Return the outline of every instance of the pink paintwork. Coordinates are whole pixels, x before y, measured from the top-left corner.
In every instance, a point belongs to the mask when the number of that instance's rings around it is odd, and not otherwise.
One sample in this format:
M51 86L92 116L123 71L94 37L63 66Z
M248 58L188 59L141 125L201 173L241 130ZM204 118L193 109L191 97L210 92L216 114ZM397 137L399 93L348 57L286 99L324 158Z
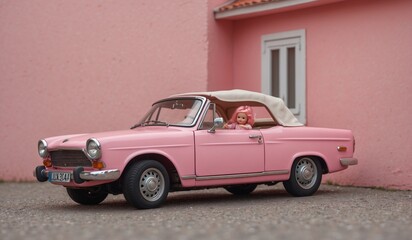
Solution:
M319 186L323 174L344 170L350 165L357 164L357 160L353 158L354 140L351 130L328 129L299 126L287 126L288 122L282 124L278 115L269 119L256 117L256 121L252 130L241 130L223 129L221 124L216 123L221 119L228 121L231 116L226 114L246 102L251 107L267 107L272 113L277 111L261 102L262 96L269 104L273 99L283 106L281 100L258 93L240 90L177 95L157 102L142 120L129 130L51 137L43 140L47 146L47 154L42 155L44 160L52 162L53 166L40 166L36 168L35 175L39 181L49 181L67 187L69 192L81 189L113 193L124 193L129 202L139 208L157 207L166 198L168 191L203 187L230 186L240 191L244 185L271 184L278 182L285 182L285 187L292 195L305 196L313 194ZM94 139L100 146L101 157L87 160L82 152L90 154L87 144L88 139ZM51 180L51 174L58 175L62 173L69 173L71 181ZM131 196L140 193L152 192L143 203ZM72 163L73 157L68 151L74 151L83 156L83 162ZM100 162L104 164L103 168L96 169L86 164ZM135 181L141 181L136 189L127 187ZM154 164L159 164L166 168L164 172ZM227 100L234 96L238 97L239 101ZM99 175L97 179L90 179L94 174ZM77 202L86 204L75 198L71 196ZM142 171L150 171L140 176ZM338 151L339 146L345 150ZM271 115L268 111L264 116ZM293 184L288 189L287 184ZM83 178L86 174L90 178Z

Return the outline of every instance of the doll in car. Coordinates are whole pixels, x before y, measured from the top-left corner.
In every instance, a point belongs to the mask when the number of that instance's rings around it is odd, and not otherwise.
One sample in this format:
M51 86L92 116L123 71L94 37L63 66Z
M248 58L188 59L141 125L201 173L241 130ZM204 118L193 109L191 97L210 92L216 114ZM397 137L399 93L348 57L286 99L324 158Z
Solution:
M254 117L252 108L249 106L239 106L233 114L230 120L225 124L224 124L223 128L228 129L244 129L248 130L252 129L252 127L254 123Z

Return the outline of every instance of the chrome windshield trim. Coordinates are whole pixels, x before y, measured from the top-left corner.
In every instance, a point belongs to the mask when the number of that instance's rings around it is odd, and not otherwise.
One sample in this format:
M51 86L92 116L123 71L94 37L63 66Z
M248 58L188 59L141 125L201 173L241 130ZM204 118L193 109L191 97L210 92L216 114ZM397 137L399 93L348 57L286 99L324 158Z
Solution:
M241 178L258 177L276 175L280 175L289 174L290 170L275 170L277 171L272 171L255 173L235 174L225 175L205 176L198 177L194 175L190 175L184 176L181 178L184 180L189 180L194 179L198 181L213 180L230 179Z
M196 126L200 117L204 111L204 107L207 101L208 100L204 97L200 96L179 96L175 97L171 97L160 100L152 104L151 108L138 123L131 127L131 129L132 129L143 126L163 126L170 127L168 126L179 127L183 127L190 128ZM197 100L201 101L201 104L198 111L193 119L192 123L190 125L176 124L172 124L166 123L168 124L154 125L145 125L144 123L150 114L152 109L154 105L164 102L178 100L186 100L189 99Z

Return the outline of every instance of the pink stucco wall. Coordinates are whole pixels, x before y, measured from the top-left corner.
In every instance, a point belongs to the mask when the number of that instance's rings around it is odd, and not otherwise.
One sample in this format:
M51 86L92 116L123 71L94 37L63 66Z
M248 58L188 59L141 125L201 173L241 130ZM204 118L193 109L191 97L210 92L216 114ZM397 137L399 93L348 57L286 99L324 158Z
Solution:
M357 142L356 156L360 161L359 165L325 178L334 182L362 186L378 186L402 189L412 189L412 164L408 160L412 153L409 146L412 141L411 112L408 103L412 101L411 63L412 21L412 1L406 0L387 1L383 0L347 0L340 3L235 21L214 20L212 10L227 0L189 1L179 0L156 3L142 0L108 1L44 1L40 0L26 1L0 0L0 124L0 180L33 180L32 169L40 163L35 149L38 138L62 134L123 129L133 124L155 99L179 92L239 88L260 91L261 59L261 35L306 28L307 54L307 125L353 129Z
M209 7L208 12L208 84L208 90L225 90L233 88L233 21L218 21L214 19L213 11L216 7L221 5L228 1L225 0L208 0Z
M360 186L376 186L401 189L412 189L412 150L410 146L412 142L412 111L409 105L412 101L412 69L410 65L412 61L412 25L412 1L406 0L387 1L383 0L348 0L343 2L296 11L235 21L233 31L234 53L234 87L259 91L261 86L261 35L301 29L306 29L307 124L311 126L342 128L352 129L356 137L356 156L359 160L359 165L343 172L327 176L325 179L336 183Z
M139 0L109 1L90 0L86 1L46 1L42 0L22 1L0 0L0 124L0 180L33 180L32 171L35 166L41 163L37 153L37 140L44 137L62 134L124 129L134 124L148 108L153 101L172 94L189 91L203 91L207 89L208 54L207 25L210 12L207 1L187 1L181 0L156 2Z

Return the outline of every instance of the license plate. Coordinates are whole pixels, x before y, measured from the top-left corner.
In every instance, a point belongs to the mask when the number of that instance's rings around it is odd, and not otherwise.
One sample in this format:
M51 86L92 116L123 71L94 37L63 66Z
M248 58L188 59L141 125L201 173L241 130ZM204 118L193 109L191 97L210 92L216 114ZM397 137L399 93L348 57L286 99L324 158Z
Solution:
M52 182L70 182L71 178L71 173L63 172L50 172L49 175L49 181Z

